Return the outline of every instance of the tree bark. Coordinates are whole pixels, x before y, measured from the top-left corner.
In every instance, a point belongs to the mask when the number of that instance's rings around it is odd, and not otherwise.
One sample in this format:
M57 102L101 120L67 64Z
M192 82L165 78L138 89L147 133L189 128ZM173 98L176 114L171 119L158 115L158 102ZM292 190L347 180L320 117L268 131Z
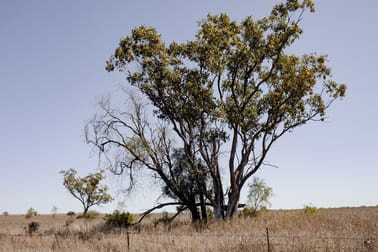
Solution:
M215 189L214 187L214 199L215 203L213 207L214 211L214 215L216 220L224 220L224 203L223 190L219 190L219 188Z
M206 208L205 201L203 193L200 193L200 205L201 209L202 221L203 223L207 223L207 212Z
M197 207L195 206L193 207L192 205L190 208L189 206L190 213L191 211L192 219L192 223L197 223L201 221L200 213L199 212Z
M89 207L85 206L84 207L83 215L86 216L88 211Z
M229 196L228 202L226 214L226 219L232 219L235 215L237 212L238 205L240 196L240 191L238 187L234 187L236 188L230 192L229 193L228 198Z

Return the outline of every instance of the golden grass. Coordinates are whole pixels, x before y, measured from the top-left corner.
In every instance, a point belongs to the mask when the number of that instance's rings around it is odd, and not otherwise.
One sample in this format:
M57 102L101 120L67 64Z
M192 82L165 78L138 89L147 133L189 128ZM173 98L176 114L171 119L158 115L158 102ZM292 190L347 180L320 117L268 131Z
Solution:
M155 228L153 221L159 215L153 215L137 228L132 228L128 231L117 229L111 230L104 228L103 221L101 216L91 220L80 219L73 219L65 215L58 215L54 218L50 215L41 215L27 219L23 216L0 216L0 251L70 251L127 251L128 245L127 238L129 237L130 251L267 251L266 227L268 227L271 251L378 251L378 207L362 207L358 208L320 209L314 214L306 214L300 210L289 210L269 211L262 213L257 218L237 218L228 222L211 223L206 226L191 226L188 216L181 217L168 226L160 225ZM36 234L29 236L26 229L27 225L33 221L38 222L40 226Z

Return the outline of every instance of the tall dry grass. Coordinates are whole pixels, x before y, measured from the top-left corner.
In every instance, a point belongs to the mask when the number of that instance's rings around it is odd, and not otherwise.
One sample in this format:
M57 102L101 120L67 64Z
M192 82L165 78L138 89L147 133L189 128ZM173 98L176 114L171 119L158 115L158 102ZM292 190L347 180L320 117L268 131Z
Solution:
M127 251L129 245L130 251L268 251L266 231L268 227L270 247L271 251L378 251L378 207L362 207L360 208L318 209L315 214L306 214L300 210L267 211L254 218L236 218L232 221L211 223L205 226L191 226L188 216L181 217L169 225L162 224L155 226L153 221L160 217L156 214L145 221L142 225L127 230L123 229L110 229L105 226L101 216L91 220L79 219L73 219L64 215L57 215L55 219L50 215L37 216L27 220L22 216L0 216L0 251L113 251ZM25 227L32 221L38 222L40 226L37 233L29 236Z

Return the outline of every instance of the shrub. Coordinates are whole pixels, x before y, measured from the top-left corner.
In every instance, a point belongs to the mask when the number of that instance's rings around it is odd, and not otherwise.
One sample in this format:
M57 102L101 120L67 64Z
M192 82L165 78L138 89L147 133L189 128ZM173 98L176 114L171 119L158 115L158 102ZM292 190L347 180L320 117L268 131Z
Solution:
M105 221L107 225L115 227L121 227L128 228L135 220L136 219L134 215L128 212L120 212L119 210L115 210L112 214L106 214L104 218Z
M27 229L27 233L28 231L29 235L33 235L32 234L37 232L40 225L39 223L33 221L29 223Z
M240 217L247 218L252 217L256 217L257 215L257 213L258 211L252 208L245 207L239 214L238 216Z
M264 205L257 210L252 207L251 208L247 207L245 207L240 213L239 211L238 217L241 218L246 218L257 217L260 213L268 211L268 210Z
M33 217L33 216L37 216L37 210L36 212L33 208L29 208L27 211L26 215L25 213L25 218L28 218L26 219Z
M6 211L5 211L1 214L4 216L8 216L10 214Z
M303 209L303 212L306 214L315 214L317 212L317 208L311 204L309 205L305 205Z
M69 211L68 213L67 211L67 216L74 217L75 216L75 212L71 211Z
M101 214L95 211L89 211L85 214L81 214L76 217L78 219L84 218L87 219L93 219L100 215Z

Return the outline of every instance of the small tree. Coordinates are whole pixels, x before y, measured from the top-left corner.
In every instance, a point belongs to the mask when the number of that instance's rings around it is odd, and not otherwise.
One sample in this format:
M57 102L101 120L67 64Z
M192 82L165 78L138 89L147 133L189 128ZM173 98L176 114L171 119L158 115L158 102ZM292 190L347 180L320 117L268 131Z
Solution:
M26 215L25 213L25 218L29 219L30 218L34 216L37 216L37 211L32 208L29 208L27 211Z
M254 177L252 182L249 186L248 200L248 204L252 211L252 215L256 215L258 211L267 207L270 205L269 198L272 196L273 192L271 187L267 186L264 180L259 178L260 177Z
M88 210L91 206L103 204L107 203L113 200L110 194L107 193L108 187L105 185L100 185L101 180L105 178L103 169L96 173L90 174L84 177L76 177L77 170L71 169L65 171L61 171L64 177L64 180L63 184L73 196L81 202L84 208L83 215L86 217Z

